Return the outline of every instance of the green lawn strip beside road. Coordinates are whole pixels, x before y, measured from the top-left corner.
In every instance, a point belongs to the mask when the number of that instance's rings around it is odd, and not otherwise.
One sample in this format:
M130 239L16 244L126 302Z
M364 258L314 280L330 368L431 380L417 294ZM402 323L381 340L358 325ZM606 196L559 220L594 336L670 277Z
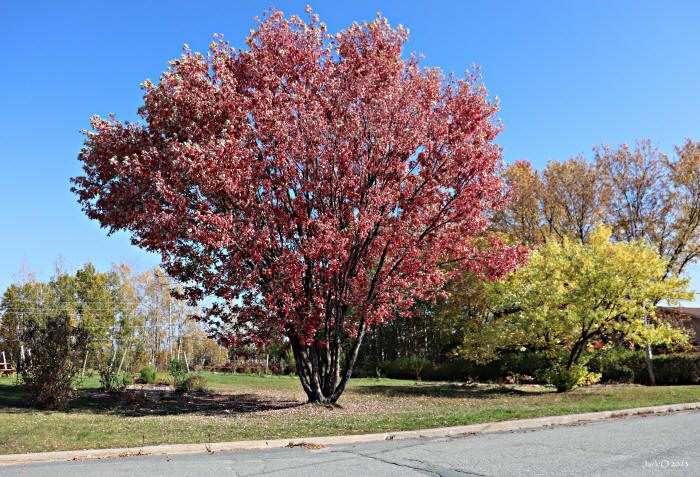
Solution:
M700 386L604 386L579 389L559 395L546 388L529 386L509 387L431 383L384 379L353 379L337 408L303 404L304 396L295 377L274 377L205 373L213 395L187 396L162 400L149 396L140 400L98 393L96 379L85 380L82 395L65 411L43 411L27 407L20 388L7 379L0 380L0 454L95 448L131 447L169 443L188 443L369 433L469 424L492 421L700 401Z

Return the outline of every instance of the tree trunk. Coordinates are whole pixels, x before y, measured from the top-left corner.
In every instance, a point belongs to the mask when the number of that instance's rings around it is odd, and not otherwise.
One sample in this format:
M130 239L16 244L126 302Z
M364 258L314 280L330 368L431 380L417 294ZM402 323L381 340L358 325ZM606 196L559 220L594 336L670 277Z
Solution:
M655 375L653 365L651 344L647 338L645 349L645 357L646 361L649 384L651 386L656 386ZM646 312L644 315L644 325L646 326L648 323L648 318Z
M652 350L649 341L647 341L645 349L645 355L648 375L649 385L654 386L656 385L655 376L653 365L652 354Z
M344 369L340 369L340 354L342 342L339 338L328 340L327 345L322 346L319 341L315 341L308 345L302 344L297 335L292 332L288 333L294 354L297 374L310 403L335 404L343 392L352 373L365 332L365 323L362 319L352 347L347 357Z

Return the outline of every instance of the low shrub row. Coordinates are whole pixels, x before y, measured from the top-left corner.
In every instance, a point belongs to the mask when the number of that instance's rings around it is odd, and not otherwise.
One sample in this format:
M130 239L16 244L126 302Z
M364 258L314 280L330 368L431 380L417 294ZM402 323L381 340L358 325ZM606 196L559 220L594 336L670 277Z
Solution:
M646 362L643 352L639 351L616 352L612 357L607 357L592 360L590 364L591 369L601 372L603 381L608 382L614 382L648 384L648 378ZM653 361L656 383L660 385L689 384L700 384L700 353L672 353L653 356Z
M287 364L270 361L267 367L263 364L256 362L245 362L234 365L230 362L208 368L209 371L216 372L234 372L240 374L250 374L267 375L274 374L276 375L289 374L295 370L289 368Z
M700 352L693 354L669 354L656 356L653 361L654 362L657 384L700 384ZM646 379L646 373L641 373L642 377Z
M512 379L518 381L531 381L537 373L548 367L549 363L544 355L540 353L514 353L505 355L497 360L486 363L479 363L461 358L450 360L440 364L435 364L422 358L414 356L403 357L393 361L382 363L379 367L381 374L389 378L406 379L420 379L436 381L473 381L494 382Z
M409 356L383 363L379 367L381 374L389 378L440 381L518 382L551 382L556 379L564 388L567 382L579 382L584 373L582 369L574 373L555 373L551 372L552 364L542 353L523 352L505 355L497 360L487 363L481 363L459 358L436 364L416 356ZM648 378L645 359L642 351L632 351L621 348L602 353L590 360L587 366L589 373L585 376L598 375L601 382L610 383L630 383L647 384ZM700 353L657 354L653 359L657 385L685 384L700 384ZM591 379L585 378L580 384Z

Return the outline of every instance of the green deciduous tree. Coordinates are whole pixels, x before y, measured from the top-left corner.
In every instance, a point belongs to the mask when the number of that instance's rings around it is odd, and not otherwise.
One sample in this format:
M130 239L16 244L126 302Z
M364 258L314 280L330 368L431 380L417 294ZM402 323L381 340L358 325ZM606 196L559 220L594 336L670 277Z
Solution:
M114 388L118 368L117 351L127 345L133 335L133 297L117 270L105 273L98 272L92 264L88 263L74 273L67 273L59 270L52 279L44 283L32 280L22 284L10 286L3 296L0 308L4 341L11 350L25 382L39 404L49 407L60 406L67 399L75 374L89 363L99 372L104 388Z

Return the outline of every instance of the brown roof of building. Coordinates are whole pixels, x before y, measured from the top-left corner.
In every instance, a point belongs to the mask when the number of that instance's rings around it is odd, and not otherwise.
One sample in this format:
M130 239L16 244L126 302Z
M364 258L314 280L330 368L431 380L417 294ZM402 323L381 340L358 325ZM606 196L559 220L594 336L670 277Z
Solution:
M700 308L692 307L668 307L662 306L658 308L660 308L669 311L686 315L695 318L700 318Z

